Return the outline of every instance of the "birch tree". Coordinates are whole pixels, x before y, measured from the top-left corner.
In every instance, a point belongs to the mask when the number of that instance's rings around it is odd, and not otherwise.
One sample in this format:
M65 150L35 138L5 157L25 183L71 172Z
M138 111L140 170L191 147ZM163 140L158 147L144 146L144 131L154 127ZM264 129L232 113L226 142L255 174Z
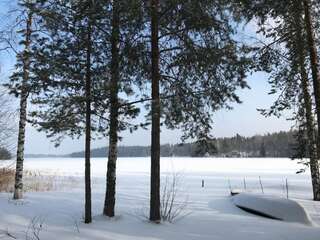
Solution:
M31 59L30 55L32 42L33 30L33 13L31 7L34 1L29 1L21 1L20 5L23 9L22 19L21 23L24 23L24 27L20 31L22 38L20 44L22 48L21 52L17 53L17 59L16 70L11 77L10 82L6 86L10 89L10 93L14 94L19 97L20 101L19 108L19 120L17 148L16 163L15 182L13 199L21 199L23 196L23 172L24 158L25 136L25 131L27 119L27 107L28 97L31 91L29 83L30 81L30 69Z

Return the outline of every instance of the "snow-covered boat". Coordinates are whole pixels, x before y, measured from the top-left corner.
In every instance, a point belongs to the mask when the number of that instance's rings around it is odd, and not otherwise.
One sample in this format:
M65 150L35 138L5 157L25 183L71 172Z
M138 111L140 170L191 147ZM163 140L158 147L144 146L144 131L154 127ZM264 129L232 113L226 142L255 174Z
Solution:
M302 206L297 202L293 200L279 197L262 194L240 193L232 196L232 200L235 205L240 208L248 212L258 215L270 218L284 221L289 222L295 222L309 225L313 225L311 219Z

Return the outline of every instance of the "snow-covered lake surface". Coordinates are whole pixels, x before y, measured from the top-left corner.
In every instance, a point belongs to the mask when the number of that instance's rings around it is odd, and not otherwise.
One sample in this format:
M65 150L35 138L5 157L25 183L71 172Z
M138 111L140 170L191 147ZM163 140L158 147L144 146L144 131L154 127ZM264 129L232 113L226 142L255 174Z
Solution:
M174 224L167 224L155 225L148 223L144 216L148 214L149 194L149 180L150 158L119 158L117 165L117 200L116 211L117 217L113 220L106 219L101 214L103 206L105 189L106 159L100 158L92 158L92 170L93 184L92 191L94 222L90 225L85 225L81 223L84 201L83 183L84 159L57 158L43 159L26 159L25 168L34 171L38 171L42 174L63 176L67 182L69 176L81 183L72 188L51 192L26 193L24 201L20 204L10 201L11 194L0 193L0 237L6 235L1 230L8 230L20 239L25 239L25 233L32 218L37 217L44 221L44 228L41 232L42 239L144 239L148 240L161 239L214 239L247 239L290 239L319 240L320 232L320 204L312 201L310 176L308 172L298 175L294 173L301 168L297 163L289 159L201 158L161 158L161 169L163 179L173 172L179 174L179 201L187 201L186 216ZM257 193L263 193L284 197L288 195L285 186L286 178L288 183L288 192L289 198L297 201L305 208L312 219L314 226L307 226L302 224L281 222L252 215L235 207L230 198L230 187ZM205 186L201 187L202 179Z
M221 173L262 174L289 174L291 175L301 168L296 161L284 158L203 158L174 157L170 158L161 158L161 172L182 171L188 173L207 173L212 176L216 173ZM68 174L84 174L84 160L80 158L26 158L26 168L43 170L56 171ZM150 169L150 158L119 158L117 164L117 170L121 173L148 173ZM95 176L104 176L107 166L107 159L103 158L94 158L91 160L92 168L92 174Z
M223 195L230 192L230 187L233 189L244 189L256 192L262 192L261 186L266 193L286 196L286 179L288 183L289 196L304 199L311 199L312 197L310 174L308 169L304 174L295 174L302 167L297 162L286 158L182 158L175 158L161 158L161 171L163 176L173 173L179 174L185 188L196 189L201 186L201 181L204 180L205 188L209 191L219 192ZM42 174L81 177L84 175L84 160L80 158L49 158L45 159L37 158L26 159L25 168L28 170L40 171ZM117 164L117 171L119 186L119 190L121 190L121 186L129 179L133 178L140 182L148 189L150 168L150 158L119 158ZM91 163L92 176L97 191L102 190L104 187L107 164L107 159L101 158L92 158ZM260 184L259 176L261 180Z

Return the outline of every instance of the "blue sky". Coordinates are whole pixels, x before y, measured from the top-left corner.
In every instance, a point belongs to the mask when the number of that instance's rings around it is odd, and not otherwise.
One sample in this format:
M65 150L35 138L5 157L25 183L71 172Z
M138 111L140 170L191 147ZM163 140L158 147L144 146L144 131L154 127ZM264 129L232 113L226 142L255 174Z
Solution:
M238 133L239 135L250 136L257 134L264 134L270 132L274 132L282 130L290 130L291 122L286 121L285 116L279 119L274 117L266 118L262 116L257 112L256 108L267 108L274 99L274 97L267 94L269 87L266 74L262 73L256 73L248 79L251 89L252 90L241 90L239 93L243 102L242 104L234 106L234 110L229 111L223 110L216 112L213 120L215 121L213 132L214 136L218 137L229 136L233 136ZM55 148L53 144L46 138L45 134L37 132L34 128L28 126L26 134L26 153L45 153L56 154L69 153L75 151L79 151L84 149L84 139L75 140L67 139L63 142L59 148ZM150 145L150 131L143 130L139 130L131 134L127 132L120 133L124 140L119 144L124 145ZM176 143L180 141L180 131L178 130L173 131L162 128L161 139L161 143ZM106 146L107 142L107 139L93 141L93 147L99 147Z
M262 116L257 112L256 108L268 108L275 98L275 96L268 95L270 87L267 81L267 74L259 72L252 75L247 79L251 89L241 90L238 91L243 103L239 105L234 105L234 110L229 111L223 110L216 112L214 116L214 123L213 135L217 137L229 136L233 136L238 133L245 136L251 136L257 134L262 134L284 130L289 130L292 123L287 121L285 116L279 119L274 117L266 118ZM30 126L27 126L26 133L26 144L25 149L26 153L64 154L84 149L84 139L73 140L68 138L63 142L59 148L55 148L53 143L47 138L44 133L40 133ZM127 132L120 133L124 140L119 144L124 145L150 145L150 131L143 130L139 130L131 134ZM13 68L15 58L13 54L6 54L2 53L0 56L0 64L1 72L0 81L6 81ZM181 134L179 130L171 131L163 128L161 135L161 143L179 143ZM99 147L106 146L108 141L107 139L102 139L93 141L93 147ZM11 1L4 0L0 0L0 14L2 15L7 8L5 4ZM12 107L17 109L18 105ZM252 33L252 29L247 32Z

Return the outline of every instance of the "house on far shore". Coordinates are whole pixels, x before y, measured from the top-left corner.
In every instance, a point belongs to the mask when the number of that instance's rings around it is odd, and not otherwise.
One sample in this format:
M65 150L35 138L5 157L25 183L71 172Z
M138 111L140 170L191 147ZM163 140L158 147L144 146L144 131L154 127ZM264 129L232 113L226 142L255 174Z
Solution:
M204 155L204 157L210 157L210 155L207 151Z
M231 151L231 152L224 154L224 157L231 158L239 158L248 157L248 153L246 152L235 151Z

